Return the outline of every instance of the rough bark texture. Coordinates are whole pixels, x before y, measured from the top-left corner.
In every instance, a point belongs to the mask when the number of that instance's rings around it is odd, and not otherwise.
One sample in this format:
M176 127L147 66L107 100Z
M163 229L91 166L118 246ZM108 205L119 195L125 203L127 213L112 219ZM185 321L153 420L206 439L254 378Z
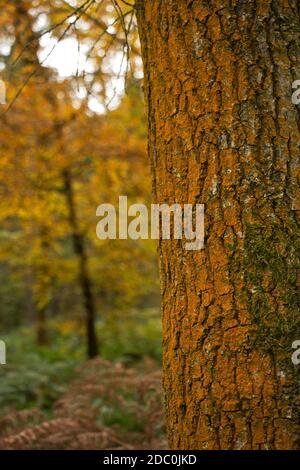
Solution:
M184 251L181 240L160 242L160 260L163 316L164 383L169 441L172 449L299 449L299 367L291 363L292 342L300 337L297 292L297 270L299 266L299 234L295 206L300 135L299 128L299 107L291 103L292 82L300 77L299 5L297 0L226 1L222 0L138 0L136 5L145 71L145 94L148 107L149 143L155 203L205 203L205 249L195 252Z

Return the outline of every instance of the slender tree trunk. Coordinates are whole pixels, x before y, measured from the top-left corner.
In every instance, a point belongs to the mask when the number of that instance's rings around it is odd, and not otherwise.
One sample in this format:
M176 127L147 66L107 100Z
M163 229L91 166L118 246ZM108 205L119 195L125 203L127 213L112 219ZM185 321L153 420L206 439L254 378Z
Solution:
M33 292L33 297L36 319L36 341L39 346L44 346L48 344L47 314L47 310L51 296L51 292L52 278L50 270L49 261L48 256L49 258L50 245L49 247L47 228L39 226L38 231L41 244L41 249L39 254L34 261L33 266L34 277Z
M36 317L37 317L36 338L37 343L39 346L43 346L48 344L48 339L46 323L46 308L44 307L37 307Z
M87 263L87 256L85 247L84 238L80 231L76 210L72 181L69 171L66 168L63 172L63 177L64 181L67 204L69 212L69 222L72 229L72 234L74 251L78 258L79 262L79 278L86 314L87 347L87 353L89 358L92 358L98 355L98 341L95 326L96 312L94 299L92 291L92 284L89 276Z
M291 362L292 342L300 338L296 275L299 268L299 232L294 207L300 136L299 108L291 102L292 82L300 77L300 36L299 5L296 0L227 1L223 0L137 0L136 6L145 72L145 95L148 107L149 144L155 203L205 203L205 249L198 251L185 251L180 240L160 242L160 261L163 319L163 361L168 437L172 449L298 449L300 445L299 430L299 368Z

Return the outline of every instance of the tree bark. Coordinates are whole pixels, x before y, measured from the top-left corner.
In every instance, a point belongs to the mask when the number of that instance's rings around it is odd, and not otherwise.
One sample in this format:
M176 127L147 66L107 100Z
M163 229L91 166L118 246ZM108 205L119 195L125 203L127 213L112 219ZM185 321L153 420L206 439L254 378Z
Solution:
M299 449L299 369L291 360L293 341L300 339L297 281L299 270L299 233L294 206L296 195L300 134L299 109L291 101L293 80L300 79L300 35L299 6L296 0L227 1L223 0L137 0L136 7L144 63L145 95L148 108L149 146L155 203L205 203L205 248L199 251L185 251L181 240L161 241L159 246L163 319L163 361L167 424L171 449Z
M63 176L68 209L69 213L69 222L72 229L72 234L74 251L78 258L79 262L79 280L82 292L86 314L87 347L87 354L90 359L98 355L98 342L95 325L96 314L95 304L92 289L91 280L89 276L87 262L87 256L84 242L84 238L79 227L74 196L72 181L69 171L66 168L63 172Z

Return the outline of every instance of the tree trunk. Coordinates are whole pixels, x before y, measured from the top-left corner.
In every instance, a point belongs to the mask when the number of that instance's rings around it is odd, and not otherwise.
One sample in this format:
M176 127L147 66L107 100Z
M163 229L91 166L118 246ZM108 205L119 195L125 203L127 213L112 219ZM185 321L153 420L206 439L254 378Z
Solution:
M63 176L68 209L69 213L69 222L72 230L72 234L74 251L78 258L79 262L79 279L83 297L86 314L87 347L87 353L89 358L97 357L98 353L98 341L95 326L96 312L94 299L92 289L91 280L89 276L87 262L87 256L83 236L80 231L77 216L72 181L69 171L66 168L63 172Z
M300 77L300 25L298 0L227 1L223 0L137 0L136 6L145 72L145 95L148 107L149 144L155 203L205 203L205 248L199 251L185 251L181 240L160 241L160 258L163 320L163 360L167 423L169 442L172 449L298 449L300 445L299 430L299 369L291 362L292 342L300 338L297 290L297 270L299 266L299 229L294 208L300 136L299 108L291 102L292 82Z
M32 266L34 275L33 293L33 297L36 319L36 341L39 346L44 346L49 344L47 317L47 310L48 308L52 290L52 277L49 265L49 257L50 247L48 239L48 233L46 227L39 226L37 229L40 239L40 250L39 254L35 259Z
M39 346L43 346L48 344L48 339L46 321L46 308L44 307L37 307L37 314L36 312L37 317L36 338L37 343Z

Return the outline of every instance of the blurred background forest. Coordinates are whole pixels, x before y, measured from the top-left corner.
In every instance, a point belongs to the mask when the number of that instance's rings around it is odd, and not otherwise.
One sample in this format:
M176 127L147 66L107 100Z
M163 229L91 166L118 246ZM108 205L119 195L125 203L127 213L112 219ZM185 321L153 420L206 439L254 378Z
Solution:
M139 202L151 204L151 186L146 149L146 121L143 102L141 61L133 8L128 4L111 0L87 1L42 0L5 2L0 0L0 77L6 84L6 104L0 107L0 338L6 342L8 364L0 366L0 448L58 448L158 448L164 445L160 382L161 339L158 278L155 242L143 240L99 240L96 236L96 209L99 204L110 203L117 207L119 195L127 195L129 204Z

